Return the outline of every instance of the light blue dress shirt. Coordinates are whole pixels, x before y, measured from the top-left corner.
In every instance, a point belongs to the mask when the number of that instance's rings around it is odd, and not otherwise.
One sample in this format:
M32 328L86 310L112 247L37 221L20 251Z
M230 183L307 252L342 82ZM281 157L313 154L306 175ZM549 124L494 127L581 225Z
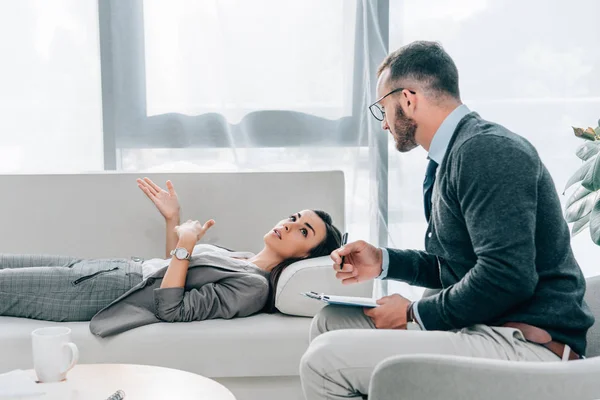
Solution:
M444 120L433 137L429 149L428 158L435 161L439 165L442 161L444 157L450 141L461 119L465 117L470 111L466 105L462 104L453 110ZM386 248L382 248L382 272L378 277L378 279L383 279L387 277L389 266L389 254ZM423 330L426 329L422 323L418 311L418 301L413 304L413 310L418 323Z

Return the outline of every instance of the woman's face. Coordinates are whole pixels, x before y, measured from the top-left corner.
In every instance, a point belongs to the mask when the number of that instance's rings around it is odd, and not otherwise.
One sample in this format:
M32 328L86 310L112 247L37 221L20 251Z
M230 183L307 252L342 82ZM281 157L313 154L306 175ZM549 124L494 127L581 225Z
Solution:
M326 236L326 226L322 219L314 212L310 210L303 210L281 221L268 233L264 237L264 245L284 259L293 258L303 258L309 255L310 251L322 242Z

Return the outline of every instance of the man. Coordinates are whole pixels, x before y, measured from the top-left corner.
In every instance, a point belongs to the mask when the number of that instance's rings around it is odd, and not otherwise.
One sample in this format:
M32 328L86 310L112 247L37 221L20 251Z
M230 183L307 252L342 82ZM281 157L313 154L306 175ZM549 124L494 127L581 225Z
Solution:
M584 301L585 281L571 250L569 233L552 179L532 145L528 141L497 124L486 121L461 103L458 84L458 71L453 61L438 43L414 42L389 55L378 69L377 100L369 110L392 135L400 152L407 152L419 145L428 151L429 164L424 185L424 203L428 226L425 241L426 251L380 249L362 241L351 243L331 253L337 276L344 283L356 283L376 278L401 280L413 285L441 289L439 293L413 303L399 294L383 297L373 309L327 306L314 318L311 328L311 343L301 362L300 371L306 399L344 399L367 394L370 376L377 363L392 355L429 353L524 361L554 361L578 359L584 355L587 330L595 321ZM407 330L407 322L415 322L422 330Z

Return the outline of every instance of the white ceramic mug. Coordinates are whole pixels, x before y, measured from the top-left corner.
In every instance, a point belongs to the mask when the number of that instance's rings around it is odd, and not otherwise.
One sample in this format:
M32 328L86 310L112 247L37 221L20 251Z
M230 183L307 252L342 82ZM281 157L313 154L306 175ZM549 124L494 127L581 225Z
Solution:
M32 344L34 368L39 382L56 382L64 380L68 371L75 366L78 361L79 353L77 346L70 341L71 335L71 329L64 327L48 327L36 329L32 333Z

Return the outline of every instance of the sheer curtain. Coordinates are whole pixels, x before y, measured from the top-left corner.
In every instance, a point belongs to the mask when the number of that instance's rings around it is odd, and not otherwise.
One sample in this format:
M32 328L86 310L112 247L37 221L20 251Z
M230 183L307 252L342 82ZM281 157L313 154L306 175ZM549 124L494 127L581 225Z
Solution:
M352 92L356 6L355 2L342 0L323 2L318 0L290 1L259 0L249 1L217 1L180 0L176 1L147 1L143 4L145 36L147 98L148 116L173 112L189 115L220 113L230 124L238 124L248 113L263 110L291 110L333 120L352 115Z
M581 163L574 153L582 141L574 137L571 126L595 126L600 116L600 54L598 47L600 28L596 21L600 11L600 2L593 0L554 1L484 0L406 0L391 2L390 19L390 50L414 40L436 40L441 42L455 61L459 70L461 94L464 103L486 119L497 122L524 136L534 144L553 177L558 191L562 193L568 179ZM399 154L390 148L390 223L389 227L390 245L411 248L423 248L423 236L426 228L421 205L421 186L426 164L424 151L415 151L409 154ZM573 239L574 252L586 276L600 275L600 249L592 243L587 230ZM406 289L403 284L391 284L391 290L401 291ZM560 195L563 206L568 196Z
M344 170L346 179L347 211L346 221L351 240L364 239L376 243L387 235L380 233L385 221L379 206L388 199L380 193L380 183L387 183L383 178L386 159L379 153L387 151L387 140L377 121L369 117L367 108L375 96L376 68L387 52L387 16L390 4L386 1L255 0L251 1L230 0L143 1L143 36L144 46L146 122L140 129L118 132L120 169L127 171L143 170L158 171L247 171Z
M97 2L93 1L67 0L21 0L9 1L0 2L0 51L2 55L2 66L0 76L0 108L2 116L0 127L0 173L45 173L95 171L103 169L103 151L102 111L99 54Z
M421 188L427 157L421 148L404 155L395 151L392 140L366 110L375 97L376 68L388 52L416 39L439 40L459 65L463 101L483 117L501 123L532 141L552 174L559 192L580 161L573 154L580 141L573 137L570 126L594 126L600 115L600 54L598 50L600 3L594 0L553 1L481 0L209 0L53 0L11 0L0 3L0 47L4 54L0 96L3 119L0 141L0 173L78 172L112 169L107 160L115 160L115 169L126 171L221 171L344 170L346 178L347 224L350 240L365 239L373 243L403 248L422 248L425 228ZM586 276L598 275L600 251L583 232L572 243ZM389 289L417 298L421 289L393 283Z

